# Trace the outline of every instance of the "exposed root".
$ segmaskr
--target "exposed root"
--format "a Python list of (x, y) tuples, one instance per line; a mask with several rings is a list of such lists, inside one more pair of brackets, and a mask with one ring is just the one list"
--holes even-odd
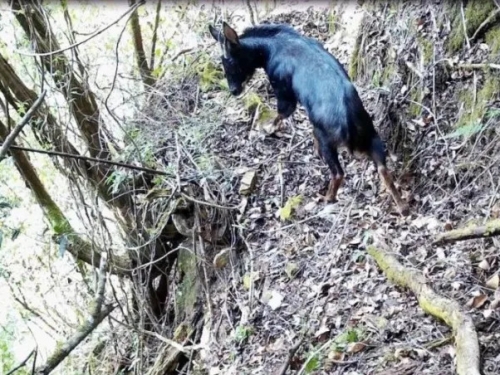
[(482, 238), (486, 238), (500, 235), (500, 219), (496, 219), (490, 221), (483, 225), (479, 225), (469, 226), (462, 228), (457, 229), (442, 233), (437, 236), (434, 242), (435, 244), (442, 243), (446, 243), (465, 240), (472, 239)]
[(464, 313), (457, 302), (439, 295), (428, 285), (426, 280), (421, 272), (411, 269), (406, 268), (397, 261), (395, 257), (384, 251), (371, 246), (367, 251), (376, 261), (389, 280), (398, 285), (409, 289), (415, 294), (422, 309), (433, 316), (442, 320), (452, 328), (456, 346), (456, 360), (457, 374), (462, 375), (479, 375), (480, 354), (477, 334), (471, 317)]

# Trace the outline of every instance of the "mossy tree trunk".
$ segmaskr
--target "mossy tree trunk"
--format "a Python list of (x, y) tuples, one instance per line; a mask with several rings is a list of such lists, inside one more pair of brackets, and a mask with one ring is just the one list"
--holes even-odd
[[(67, 218), (57, 204), (52, 198), (41, 181), (35, 169), (24, 152), (13, 149), (10, 150), (16, 167), (42, 209), (53, 231), (57, 237), (67, 236), (68, 242), (67, 250), (78, 260), (82, 261), (98, 268), (101, 260), (101, 251), (93, 245), (76, 234)], [(128, 273), (131, 267), (130, 261), (127, 257), (111, 256), (110, 265), (110, 271), (114, 273), (123, 275)], [(8, 129), (6, 125), (0, 121), (0, 140), (3, 141), (8, 136)]]

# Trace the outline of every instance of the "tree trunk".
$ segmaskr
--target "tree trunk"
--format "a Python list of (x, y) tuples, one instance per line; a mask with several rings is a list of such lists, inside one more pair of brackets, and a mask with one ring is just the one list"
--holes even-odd
[[(121, 191), (114, 195), (103, 171), (103, 167), (98, 167), (88, 162), (82, 160), (68, 159), (64, 159), (65, 166), (68, 170), (58, 167), (57, 158), (53, 158), (55, 166), (67, 176), (74, 172), (79, 176), (89, 181), (96, 189), (101, 199), (112, 208), (118, 208), (122, 217), (126, 224), (127, 228), (131, 227), (133, 221), (128, 210), (130, 203), (125, 194)], [(34, 119), (31, 123), (33, 131), (41, 145), (50, 145), (57, 151), (75, 155), (80, 155), (75, 146), (69, 141), (53, 115), (50, 112), (44, 104), (35, 114)], [(18, 103), (23, 103), (29, 107), (33, 104), (37, 97), (37, 94), (26, 86), (4, 57), (0, 54), (0, 88), (10, 105), (17, 111), (19, 111)]]
[[(143, 42), (142, 33), (139, 21), (138, 10), (136, 9), (131, 15), (130, 23), (131, 27), (135, 51), (136, 58), (138, 66), (144, 85), (148, 86), (152, 86), (155, 82), (153, 78), (151, 69), (148, 64), (144, 47)], [(129, 3), (132, 7), (137, 2), (134, 0), (129, 0)]]
[[(94, 245), (76, 235), (69, 221), (47, 191), (33, 166), (22, 151), (11, 149), (10, 151), (15, 163), (16, 167), (42, 209), (54, 233), (60, 238), (65, 235), (68, 240), (67, 250), (77, 259), (89, 264), (95, 267), (99, 266), (101, 258), (100, 252), (96, 249)], [(127, 274), (131, 268), (130, 262), (126, 257), (112, 256), (109, 262), (111, 272), (118, 274)], [(2, 141), (8, 136), (8, 130), (5, 124), (0, 121), (0, 138)]]
[(70, 111), (75, 119), (89, 150), (90, 156), (105, 159), (109, 157), (109, 149), (100, 125), (101, 117), (94, 94), (78, 80), (64, 52), (52, 53), (61, 49), (55, 36), (46, 22), (41, 6), (25, 0), (12, 0), (11, 5), (15, 13), (16, 18), (31, 41), (36, 52), (40, 54), (50, 54), (41, 58), (46, 70), (50, 73), (57, 87), (63, 94), (67, 100)]

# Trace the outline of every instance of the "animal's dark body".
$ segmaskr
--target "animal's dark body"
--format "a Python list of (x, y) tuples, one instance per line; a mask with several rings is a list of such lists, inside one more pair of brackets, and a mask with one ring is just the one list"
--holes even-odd
[(294, 112), (298, 102), (304, 107), (313, 126), (314, 142), (317, 153), (327, 164), (332, 174), (332, 178), (324, 200), (335, 201), (337, 192), (343, 180), (344, 173), (339, 161), (337, 149), (341, 146), (347, 147), (350, 152), (365, 154), (375, 162), (379, 173), (397, 204), (402, 214), (407, 215), (410, 208), (401, 198), (386, 167), (386, 156), (383, 144), (355, 88), (341, 64), (316, 40), (303, 36), (287, 25), (262, 25), (249, 28), (240, 36), (225, 22), (221, 31), (209, 26), (211, 34), (220, 43), (223, 53), (222, 62), (230, 90), (233, 95), (241, 94), (245, 84), (253, 75), (257, 68), (264, 68), (277, 98), (278, 108), (278, 116), (274, 122), (280, 123)]

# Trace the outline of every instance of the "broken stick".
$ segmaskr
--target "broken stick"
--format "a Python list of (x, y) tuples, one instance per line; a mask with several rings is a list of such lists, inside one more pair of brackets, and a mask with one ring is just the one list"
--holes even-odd
[(473, 225), (461, 228), (438, 234), (435, 240), (434, 239), (434, 244), (445, 243), (481, 238), (486, 238), (500, 235), (500, 219), (496, 219), (490, 221), (483, 225)]
[(471, 317), (462, 311), (461, 306), (455, 301), (437, 294), (427, 283), (427, 281), (422, 272), (407, 268), (400, 264), (394, 256), (383, 250), (371, 246), (366, 250), (375, 260), (388, 279), (399, 286), (410, 289), (416, 296), (420, 306), (423, 310), (433, 316), (442, 320), (452, 328), (456, 349), (456, 366), (458, 375), (480, 375), (480, 354), (477, 334)]

